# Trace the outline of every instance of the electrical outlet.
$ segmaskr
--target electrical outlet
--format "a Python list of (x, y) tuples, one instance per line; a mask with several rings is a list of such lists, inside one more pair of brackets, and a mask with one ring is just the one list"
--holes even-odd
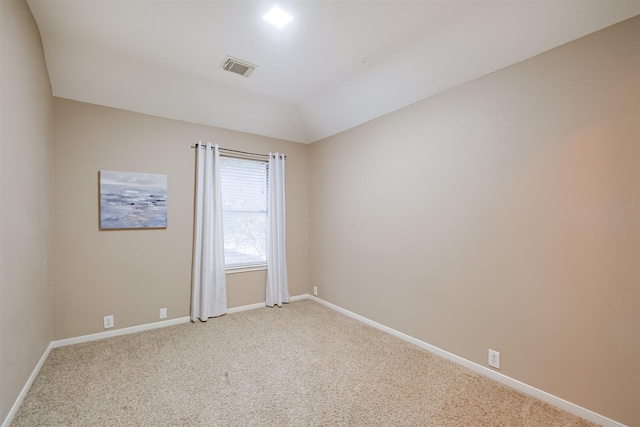
[(164, 319), (167, 318), (167, 308), (160, 308), (159, 315), (160, 319)]
[(488, 365), (497, 369), (500, 369), (500, 353), (496, 351), (489, 349), (488, 352)]
[(318, 295), (318, 291), (317, 286), (314, 286), (313, 289), (313, 295), (316, 296)]
[(112, 315), (107, 315), (109, 316), (104, 316), (104, 329), (114, 328), (114, 316)]

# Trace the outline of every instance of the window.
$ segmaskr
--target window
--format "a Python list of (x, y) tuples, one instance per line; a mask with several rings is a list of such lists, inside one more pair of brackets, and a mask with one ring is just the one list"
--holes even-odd
[(221, 187), (223, 211), (224, 246), (226, 269), (266, 265), (267, 246), (266, 242), (267, 220), (268, 162), (242, 159), (222, 156), (220, 160), (221, 168)]

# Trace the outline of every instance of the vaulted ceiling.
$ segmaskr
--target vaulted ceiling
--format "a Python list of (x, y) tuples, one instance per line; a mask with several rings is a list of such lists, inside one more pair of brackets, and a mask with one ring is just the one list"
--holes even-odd
[[(401, 108), (636, 15), (640, 13), (639, 1), (548, 1), (544, 0), (498, 1), (362, 1), (235, 1), (27, 0), (41, 33), (54, 96), (305, 143), (313, 142)], [(259, 66), (248, 78), (225, 71), (220, 67), (227, 55)], [(275, 3), (295, 18), (280, 30), (261, 18)]]

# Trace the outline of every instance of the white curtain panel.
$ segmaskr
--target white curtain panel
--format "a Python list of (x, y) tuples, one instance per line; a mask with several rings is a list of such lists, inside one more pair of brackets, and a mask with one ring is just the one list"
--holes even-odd
[(287, 275), (286, 254), (285, 211), (285, 155), (276, 153), (269, 153), (268, 205), (267, 236), (268, 249), (267, 254), (267, 273), (266, 296), (266, 305), (271, 307), (289, 302)]
[(227, 312), (226, 286), (222, 208), (219, 146), (209, 143), (205, 145), (200, 143), (196, 147), (196, 197), (194, 239), (192, 280), (192, 297), (191, 320), (199, 319), (205, 322), (208, 318), (222, 315)]

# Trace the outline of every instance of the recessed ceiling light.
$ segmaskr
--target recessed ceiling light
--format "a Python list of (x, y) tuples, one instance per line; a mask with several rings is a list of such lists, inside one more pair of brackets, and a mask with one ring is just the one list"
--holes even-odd
[(263, 20), (264, 19), (275, 26), (281, 28), (293, 19), (293, 17), (276, 6), (274, 6), (270, 11), (263, 16)]

